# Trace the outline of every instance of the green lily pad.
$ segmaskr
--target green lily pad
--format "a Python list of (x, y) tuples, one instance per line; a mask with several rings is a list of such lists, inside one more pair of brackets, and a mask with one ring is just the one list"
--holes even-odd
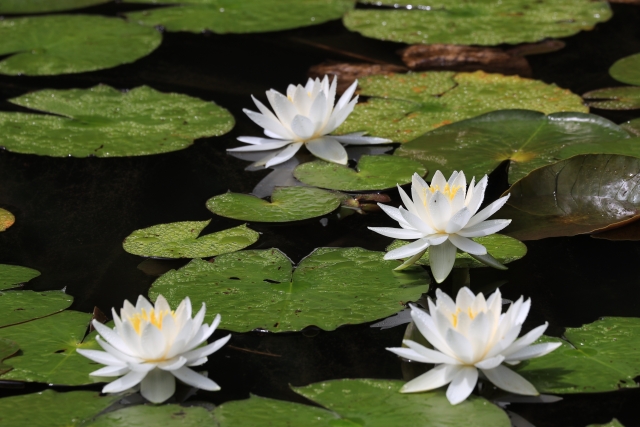
[(11, 288), (17, 285), (27, 282), (36, 277), (40, 276), (40, 272), (26, 267), (4, 264), (0, 264), (0, 291)]
[(575, 0), (509, 0), (477, 1), (455, 0), (423, 1), (414, 2), (390, 0), (361, 0), (361, 2), (377, 5), (398, 6), (412, 5), (413, 8), (403, 9), (358, 9), (348, 12), (343, 19), (345, 26), (352, 31), (357, 31), (366, 37), (412, 44), (496, 45), (505, 43), (514, 44), (539, 41), (548, 38), (557, 38), (570, 36), (584, 30), (590, 30), (599, 22), (605, 22), (613, 15), (606, 1)]
[(612, 110), (628, 110), (640, 108), (640, 87), (616, 87), (612, 88), (600, 89), (588, 92), (583, 95), (583, 99), (605, 99), (602, 101), (589, 102), (588, 105), (593, 108)]
[(225, 134), (233, 127), (234, 119), (228, 111), (212, 102), (208, 102), (181, 94), (159, 92), (147, 86), (138, 87), (125, 93), (105, 85), (100, 85), (90, 89), (44, 90), (24, 95), (10, 100), (14, 104), (56, 115), (35, 114), (16, 112), (0, 112), (0, 145), (10, 151), (59, 157), (85, 157), (89, 156), (112, 157), (145, 155), (169, 152), (185, 148), (192, 144), (194, 139)]
[(0, 21), (0, 55), (11, 55), (0, 62), (0, 74), (15, 75), (52, 75), (84, 72), (110, 68), (135, 61), (149, 54), (160, 45), (163, 36), (155, 29), (128, 22), (122, 19), (91, 15), (52, 15), (47, 16), (7, 19)]
[(564, 334), (565, 340), (557, 338), (544, 337), (540, 340), (547, 342), (561, 342), (562, 346), (546, 356), (528, 360), (517, 371), (526, 378), (542, 393), (583, 393), (613, 391), (623, 388), (638, 388), (634, 378), (640, 375), (640, 354), (637, 350), (640, 343), (640, 318), (607, 317), (579, 328), (567, 328)]
[(583, 105), (582, 98), (566, 90), (539, 81), (513, 76), (505, 76), (498, 74), (488, 74), (481, 71), (465, 73), (431, 71), (427, 72), (365, 77), (359, 80), (360, 94), (371, 98), (366, 102), (359, 102), (350, 116), (337, 131), (341, 133), (366, 131), (371, 135), (387, 138), (397, 142), (407, 142), (435, 128), (496, 110), (513, 109), (525, 109), (539, 111), (548, 114), (564, 111), (588, 112), (588, 108)]
[[(12, 369), (12, 367), (3, 363), (3, 360), (14, 355), (14, 354), (18, 352), (19, 348), (18, 344), (11, 340), (0, 337), (0, 375), (5, 373)], [(0, 415), (0, 421), (2, 421), (2, 415)]]
[(0, 423), (7, 427), (19, 426), (40, 427), (82, 427), (94, 417), (120, 399), (122, 395), (112, 395), (100, 396), (100, 392), (82, 391), (71, 391), (62, 393), (51, 390), (47, 390), (37, 393), (7, 397), (0, 399)]
[(25, 291), (10, 291), (0, 292), (0, 328), (1, 328), (43, 317), (62, 311), (71, 305), (73, 301), (73, 297), (61, 291), (50, 291), (38, 292), (27, 290)]
[(614, 418), (613, 420), (607, 423), (603, 424), (593, 424), (586, 427), (624, 427), (618, 420)]
[(10, 212), (4, 209), (0, 208), (0, 232), (5, 231), (15, 223), (15, 216)]
[(340, 195), (313, 187), (275, 187), (271, 197), (271, 202), (250, 195), (231, 192), (216, 196), (208, 200), (206, 204), (208, 209), (218, 215), (243, 221), (266, 222), (287, 222), (313, 218), (327, 214), (338, 208), (342, 199)]
[(58, 314), (1, 329), (2, 337), (17, 342), (21, 350), (20, 354), (5, 360), (5, 364), (11, 366), (12, 370), (0, 376), (0, 380), (8, 380), (45, 383), (59, 385), (67, 385), (72, 386), (90, 384), (104, 380), (102, 378), (88, 376), (90, 372), (98, 369), (101, 365), (91, 361), (77, 353), (76, 349), (100, 349), (95, 339), (95, 331), (83, 340), (92, 316), (91, 314), (67, 310)]
[(258, 241), (259, 234), (243, 225), (198, 237), (200, 233), (212, 220), (205, 221), (193, 221), (164, 224), (153, 226), (135, 231), (124, 240), (123, 245), (124, 250), (132, 254), (150, 257), (175, 258), (198, 258), (215, 256), (220, 254), (238, 251)]
[(579, 155), (536, 170), (514, 184), (508, 192), (512, 195), (507, 203), (495, 216), (512, 219), (511, 224), (502, 232), (520, 240), (533, 240), (558, 236), (570, 236), (613, 228), (640, 219), (640, 188), (637, 184), (640, 179), (640, 159), (632, 157), (615, 155)]
[(151, 26), (161, 25), (169, 31), (184, 31), (200, 33), (206, 30), (219, 34), (234, 33), (252, 33), (277, 31), (320, 24), (327, 21), (341, 18), (343, 14), (354, 6), (354, 0), (238, 0), (124, 0), (128, 3), (153, 3), (174, 4), (179, 6), (160, 8), (127, 14), (128, 18), (141, 24)]
[[(504, 265), (520, 259), (526, 255), (527, 249), (523, 243), (511, 237), (499, 234), (493, 234), (488, 236), (480, 237), (471, 239), (486, 247), (489, 254), (495, 258), (500, 263)], [(487, 267), (487, 265), (478, 261), (465, 252), (457, 252), (454, 264), (454, 268), (472, 268)], [(385, 249), (388, 251), (401, 247), (412, 242), (400, 240), (395, 240)], [(430, 265), (429, 258), (429, 253), (428, 251), (415, 263), (419, 265)]]
[(568, 148), (572, 150), (569, 155), (596, 153), (635, 155), (640, 157), (640, 148), (633, 144), (623, 145), (629, 136), (626, 131), (608, 120), (595, 115), (571, 112), (546, 115), (539, 112), (523, 110), (494, 111), (477, 117), (442, 127), (427, 133), (397, 149), (395, 155), (411, 158), (420, 161), (431, 171), (440, 170), (448, 177), (454, 170), (463, 170), (467, 176), (479, 178), (490, 173), (504, 161), (509, 161), (509, 182), (512, 183), (527, 176), (533, 170), (557, 162), (562, 156), (562, 150)]
[(640, 136), (640, 118), (636, 119), (634, 119), (619, 125), (633, 135)]
[(399, 272), (392, 271), (400, 262), (383, 260), (383, 253), (356, 248), (319, 248), (303, 260), (292, 274), (291, 261), (277, 249), (261, 250), (247, 250), (219, 256), (213, 263), (195, 259), (181, 269), (169, 271), (154, 282), (148, 294), (154, 299), (161, 293), (174, 307), (188, 295), (196, 308), (203, 302), (212, 309), (207, 314), (210, 321), (218, 311), (224, 320), (224, 328), (235, 332), (245, 332), (258, 328), (274, 332), (297, 331), (311, 325), (327, 330), (335, 330), (339, 325), (363, 323), (386, 317), (402, 310), (407, 302), (417, 300), (428, 288), (429, 280), (426, 272), (418, 267)]
[(83, 427), (137, 427), (141, 426), (154, 425), (166, 427), (188, 427), (219, 426), (219, 424), (215, 424), (212, 413), (201, 407), (187, 407), (171, 404), (165, 405), (137, 405), (104, 414), (98, 417), (92, 422), (88, 424), (84, 424)]
[(385, 155), (375, 156), (363, 155), (360, 160), (356, 169), (321, 160), (317, 160), (299, 165), (294, 171), (294, 177), (307, 185), (342, 191), (362, 191), (383, 190), (395, 187), (396, 184), (403, 185), (411, 182), (411, 178), (414, 173), (424, 176), (427, 171), (421, 163), (408, 159)]
[(609, 70), (610, 75), (615, 79), (623, 83), (640, 86), (640, 53), (639, 53), (621, 59), (614, 63)]
[(19, 14), (38, 13), (60, 11), (83, 8), (108, 2), (111, 0), (3, 0), (0, 3), (0, 14)]

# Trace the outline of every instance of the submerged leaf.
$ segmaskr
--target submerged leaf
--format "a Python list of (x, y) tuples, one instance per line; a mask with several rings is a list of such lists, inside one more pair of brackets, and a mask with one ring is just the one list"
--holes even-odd
[(640, 53), (638, 53), (633, 55), (623, 58), (614, 63), (609, 70), (610, 75), (615, 79), (623, 83), (640, 86)]
[(588, 103), (589, 107), (610, 110), (623, 110), (640, 109), (640, 87), (617, 87), (612, 88), (600, 89), (588, 92), (583, 95), (583, 98), (588, 99), (604, 99), (601, 101), (593, 101)]
[(0, 329), (12, 325), (25, 322), (50, 315), (61, 311), (69, 307), (73, 301), (73, 297), (61, 291), (49, 291), (37, 292), (29, 290), (10, 291), (0, 292)]
[(0, 264), (0, 291), (11, 288), (17, 285), (27, 282), (36, 277), (41, 276), (39, 271), (25, 267), (5, 264)]

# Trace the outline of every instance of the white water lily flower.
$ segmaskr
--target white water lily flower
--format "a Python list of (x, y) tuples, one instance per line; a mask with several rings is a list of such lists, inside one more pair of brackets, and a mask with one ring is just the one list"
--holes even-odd
[(293, 157), (304, 144), (313, 155), (327, 161), (346, 165), (348, 159), (346, 151), (340, 143), (357, 145), (389, 143), (393, 142), (387, 139), (363, 136), (365, 132), (359, 132), (343, 135), (328, 135), (344, 122), (353, 109), (358, 100), (358, 96), (349, 101), (357, 86), (357, 80), (346, 90), (334, 107), (337, 82), (336, 78), (330, 83), (327, 75), (322, 79), (309, 79), (305, 86), (288, 85), (286, 96), (272, 89), (266, 92), (267, 97), (275, 114), (253, 96), (251, 97), (261, 113), (243, 109), (249, 118), (264, 129), (264, 133), (268, 138), (241, 136), (236, 139), (252, 145), (227, 150), (233, 152), (252, 151), (281, 150), (269, 155), (254, 164), (267, 167), (282, 163)]
[(454, 171), (448, 182), (440, 171), (436, 171), (429, 186), (418, 174), (413, 174), (411, 191), (413, 200), (398, 186), (399, 192), (406, 209), (378, 204), (390, 217), (398, 222), (401, 228), (377, 227), (369, 227), (369, 229), (383, 235), (398, 239), (417, 239), (419, 240), (388, 252), (383, 259), (409, 259), (396, 269), (405, 268), (413, 264), (428, 250), (432, 274), (438, 283), (444, 281), (453, 268), (457, 249), (477, 256), (488, 255), (484, 246), (470, 239), (495, 233), (506, 227), (512, 221), (503, 219), (493, 220), (486, 220), (502, 207), (508, 199), (508, 195), (497, 200), (478, 213), (478, 210), (483, 201), (488, 179), (486, 175), (474, 186), (474, 177), (467, 191), (465, 173)]
[(481, 292), (476, 296), (465, 286), (458, 293), (455, 302), (443, 292), (436, 290), (436, 304), (429, 300), (429, 314), (415, 306), (411, 307), (411, 315), (419, 331), (435, 349), (430, 349), (411, 340), (402, 341), (409, 348), (386, 348), (400, 356), (417, 362), (437, 364), (434, 368), (402, 386), (401, 392), (408, 393), (432, 390), (450, 383), (446, 395), (451, 404), (457, 404), (469, 397), (477, 382), (479, 369), (489, 381), (503, 390), (524, 395), (539, 395), (532, 383), (502, 364), (515, 365), (525, 360), (546, 355), (560, 346), (560, 343), (545, 343), (532, 345), (546, 330), (548, 323), (540, 326), (517, 339), (523, 323), (529, 312), (531, 301), (521, 297), (502, 314), (502, 298), (498, 289), (486, 300)]
[(154, 306), (142, 296), (139, 297), (135, 307), (126, 300), (119, 316), (112, 310), (115, 327), (112, 329), (95, 320), (92, 323), (99, 335), (96, 340), (105, 351), (78, 349), (78, 353), (94, 361), (108, 366), (91, 373), (90, 375), (104, 377), (123, 376), (103, 387), (102, 393), (117, 393), (135, 386), (141, 382), (141, 395), (153, 403), (162, 403), (174, 394), (176, 378), (187, 384), (204, 390), (215, 391), (221, 389), (215, 382), (204, 376), (193, 371), (188, 367), (202, 365), (207, 361), (207, 356), (218, 350), (230, 339), (229, 335), (205, 346), (201, 346), (212, 334), (221, 321), (218, 314), (211, 325), (203, 324), (206, 308), (204, 303), (198, 313), (192, 319), (192, 306), (188, 297), (183, 300), (175, 311), (171, 310), (165, 298), (159, 295)]

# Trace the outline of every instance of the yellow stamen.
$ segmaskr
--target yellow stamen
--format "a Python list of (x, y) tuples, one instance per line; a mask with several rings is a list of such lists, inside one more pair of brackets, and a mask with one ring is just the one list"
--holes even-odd
[[(459, 308), (457, 308), (456, 313), (452, 314), (452, 324), (454, 328), (457, 328), (458, 320), (458, 315), (463, 311)], [(473, 312), (470, 306), (467, 310), (467, 314), (472, 321), (475, 318), (478, 313)]]
[(439, 186), (437, 185), (432, 184), (429, 188), (432, 194), (436, 192), (437, 191), (439, 191), (446, 196), (451, 200), (455, 197), (456, 193), (463, 187), (459, 186), (451, 186), (447, 183), (444, 188), (445, 189), (440, 190)]
[(162, 325), (164, 316), (168, 314), (175, 318), (175, 311), (167, 311), (165, 310), (156, 312), (155, 309), (151, 309), (148, 313), (143, 307), (140, 312), (136, 313), (132, 316), (128, 317), (128, 319), (131, 323), (136, 333), (141, 334), (141, 330), (142, 322), (145, 321), (149, 322), (160, 330), (162, 330)]

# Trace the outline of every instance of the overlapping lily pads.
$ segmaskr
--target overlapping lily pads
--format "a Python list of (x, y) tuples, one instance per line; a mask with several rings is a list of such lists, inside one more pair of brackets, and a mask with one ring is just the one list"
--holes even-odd
[(161, 0), (124, 0), (129, 3), (156, 3), (171, 4), (176, 6), (155, 9), (127, 14), (129, 19), (145, 25), (154, 26), (161, 25), (169, 31), (178, 31), (201, 32), (206, 30), (221, 34), (230, 33), (251, 33), (277, 31), (319, 24), (342, 17), (345, 12), (354, 7), (354, 0), (241, 0)]
[(308, 185), (334, 190), (347, 191), (361, 191), (382, 190), (394, 187), (398, 184), (403, 185), (411, 182), (411, 178), (414, 173), (424, 176), (428, 170), (420, 163), (409, 159), (386, 155), (376, 156), (365, 155), (361, 157), (355, 170), (348, 167), (320, 160), (304, 163), (298, 166), (294, 171), (294, 176), (302, 182)]
[(630, 134), (640, 136), (640, 118), (636, 119), (634, 119), (629, 121), (622, 124), (621, 123), (621, 127), (628, 131)]
[(640, 157), (640, 143), (630, 141), (628, 132), (610, 121), (595, 115), (571, 112), (546, 115), (540, 112), (523, 110), (506, 110), (493, 112), (436, 129), (400, 147), (395, 154), (421, 161), (432, 173), (439, 168), (447, 177), (455, 170), (463, 170), (467, 176), (479, 178), (484, 175), (490, 173), (504, 161), (509, 161), (509, 182), (513, 183), (536, 169), (577, 154), (602, 153), (631, 155)]
[(230, 192), (221, 195), (215, 196), (207, 201), (207, 209), (218, 215), (244, 221), (265, 222), (288, 222), (312, 218), (327, 214), (338, 208), (342, 199), (341, 195), (312, 187), (276, 187), (272, 193), (270, 202), (251, 195)]
[(0, 14), (19, 14), (38, 13), (60, 11), (82, 8), (109, 2), (110, 0), (3, 0), (0, 4)]
[(0, 208), (0, 232), (5, 231), (15, 223), (15, 216), (10, 212), (4, 209)]
[(640, 219), (640, 159), (632, 157), (615, 155), (580, 155), (536, 170), (513, 185), (509, 191), (511, 196), (507, 204), (494, 216), (513, 219), (511, 223), (503, 232), (520, 240), (535, 240), (548, 237), (567, 236), (592, 232), (622, 225)]
[(112, 412), (106, 413), (98, 417), (92, 422), (88, 424), (84, 424), (83, 427), (132, 427), (150, 425), (154, 425), (166, 427), (184, 427), (223, 426), (214, 422), (213, 414), (203, 407), (186, 407), (178, 405), (169, 404), (165, 405), (136, 405)]
[[(18, 352), (19, 348), (18, 344), (11, 340), (0, 337), (0, 375), (5, 373), (12, 369), (12, 367), (3, 363), (3, 360), (13, 355)], [(0, 420), (2, 420), (1, 416), (0, 414)]]
[(37, 292), (28, 290), (26, 291), (10, 291), (0, 292), (0, 328), (1, 328), (43, 317), (62, 311), (72, 304), (74, 298), (61, 291), (51, 291)]
[(366, 37), (408, 43), (432, 44), (436, 43), (466, 45), (496, 45), (505, 43), (514, 44), (539, 41), (548, 38), (566, 37), (584, 30), (590, 30), (599, 22), (604, 22), (612, 16), (611, 11), (606, 1), (581, 0), (516, 0), (486, 1), (444, 0), (435, 1), (361, 0), (361, 2), (382, 6), (395, 6), (395, 9), (387, 8), (356, 9), (347, 13), (343, 20), (348, 29), (359, 32)]
[(14, 104), (51, 114), (46, 115), (16, 112), (0, 112), (0, 146), (14, 152), (62, 157), (72, 156), (79, 157), (95, 156), (102, 157), (136, 156), (169, 152), (186, 148), (197, 138), (222, 135), (233, 127), (234, 119), (228, 111), (214, 103), (175, 93), (162, 93), (144, 85), (123, 93), (103, 84), (90, 89), (42, 90), (9, 100)]
[(440, 72), (427, 72), (365, 77), (359, 80), (360, 94), (371, 97), (367, 102), (360, 102), (346, 121), (337, 131), (345, 133), (365, 130), (372, 135), (391, 139), (396, 142), (407, 142), (435, 128), (496, 110), (513, 109), (525, 109), (539, 111), (548, 114), (565, 111), (589, 112), (580, 97), (566, 90), (539, 81), (513, 76), (505, 76), (498, 74), (488, 74), (481, 71), (470, 73)]
[(5, 264), (0, 264), (0, 291), (14, 287), (17, 285), (27, 282), (34, 278), (39, 276), (41, 274), (36, 270), (25, 267)]
[(225, 329), (243, 333), (258, 328), (275, 332), (300, 330), (311, 325), (327, 330), (333, 330), (342, 325), (368, 322), (391, 315), (403, 309), (405, 303), (416, 300), (428, 290), (429, 278), (423, 268), (415, 267), (398, 273), (392, 270), (399, 265), (398, 261), (385, 261), (381, 252), (368, 251), (360, 248), (320, 248), (304, 259), (293, 272), (291, 261), (277, 249), (261, 250), (247, 250), (219, 256), (212, 263), (196, 259), (181, 269), (168, 272), (154, 282), (149, 295), (154, 299), (161, 293), (174, 307), (188, 295), (195, 307), (203, 302), (216, 309), (207, 313), (210, 321), (217, 311), (223, 316)]
[(0, 74), (17, 75), (52, 75), (84, 72), (98, 70), (133, 62), (149, 54), (161, 44), (162, 35), (153, 28), (146, 27), (117, 18), (89, 15), (52, 15), (48, 16), (7, 19), (0, 21), (0, 55), (11, 55), (0, 62)]
[(244, 225), (224, 230), (214, 233), (198, 237), (201, 232), (212, 220), (206, 221), (190, 221), (156, 225), (135, 231), (124, 240), (123, 247), (127, 252), (137, 255), (150, 257), (173, 258), (200, 258), (238, 251), (258, 241), (259, 234)]
[(610, 75), (617, 80), (621, 82), (633, 85), (640, 86), (640, 53), (639, 53), (621, 59), (614, 63), (609, 70)]
[(583, 98), (591, 100), (592, 98), (599, 101), (592, 101), (588, 103), (589, 106), (595, 108), (613, 110), (623, 110), (640, 109), (640, 87), (628, 86), (630, 87), (620, 87), (600, 89), (588, 92), (583, 95)]

